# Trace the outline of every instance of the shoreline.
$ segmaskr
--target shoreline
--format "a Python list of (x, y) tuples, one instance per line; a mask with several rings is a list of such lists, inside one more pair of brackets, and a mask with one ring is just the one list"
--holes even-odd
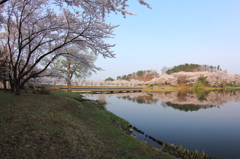
[[(155, 86), (153, 87), (144, 87), (143, 91), (148, 92), (148, 91), (151, 92), (161, 92), (176, 91), (191, 91), (193, 90), (192, 86)], [(205, 87), (202, 89), (200, 90), (206, 91), (210, 91), (225, 90), (239, 90), (240, 88), (240, 87)]]

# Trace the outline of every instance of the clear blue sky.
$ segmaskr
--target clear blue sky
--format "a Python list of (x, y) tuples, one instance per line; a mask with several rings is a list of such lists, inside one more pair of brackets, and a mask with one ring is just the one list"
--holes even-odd
[(153, 69), (160, 73), (163, 66), (173, 67), (180, 64), (189, 63), (213, 65), (215, 66), (220, 65), (222, 69), (227, 71), (233, 74), (240, 73), (240, 0), (144, 0), (150, 4), (153, 9), (149, 9), (146, 7), (138, 4), (137, 0), (130, 0), (128, 10), (138, 15), (136, 16), (128, 16), (124, 19), (120, 14), (116, 15), (112, 13), (107, 20), (108, 22), (115, 25), (120, 25), (115, 31), (115, 38), (106, 41), (112, 44), (116, 44), (113, 50), (117, 58), (104, 58), (99, 56), (95, 64), (105, 70), (92, 75), (91, 79), (105, 79), (109, 77), (116, 79), (116, 77), (141, 70), (146, 70)]

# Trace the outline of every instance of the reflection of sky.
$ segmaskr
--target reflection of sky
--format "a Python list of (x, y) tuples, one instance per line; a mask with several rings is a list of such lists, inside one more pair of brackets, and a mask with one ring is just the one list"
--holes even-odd
[(161, 100), (154, 104), (140, 104), (128, 100), (120, 99), (112, 96), (106, 98), (107, 102), (106, 108), (118, 116), (125, 119), (138, 128), (148, 134), (162, 141), (166, 141), (178, 145), (182, 145), (187, 148), (194, 151), (198, 149), (199, 153), (203, 151), (210, 156), (214, 157), (231, 158), (235, 158), (240, 157), (240, 145), (239, 147), (240, 139), (240, 104), (232, 102), (220, 107), (215, 107), (207, 109), (199, 109), (198, 111), (186, 112), (168, 107), (164, 108), (161, 104)]

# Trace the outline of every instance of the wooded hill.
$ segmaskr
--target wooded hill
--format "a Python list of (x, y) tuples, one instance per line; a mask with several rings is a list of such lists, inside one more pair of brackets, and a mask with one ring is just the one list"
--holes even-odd
[(204, 65), (195, 64), (191, 64), (185, 63), (187, 64), (183, 64), (176, 66), (175, 66), (172, 68), (167, 70), (166, 73), (169, 74), (170, 74), (182, 71), (185, 72), (197, 72), (201, 71), (214, 72), (212, 71), (220, 70), (221, 72), (222, 68), (221, 70), (220, 65), (216, 66)]
[(153, 70), (139, 70), (139, 71), (131, 73), (127, 75), (118, 76), (116, 79), (119, 80), (129, 80), (133, 79), (143, 81), (148, 81), (154, 78), (155, 77), (156, 77), (160, 74), (157, 71)]
[[(207, 65), (191, 64), (185, 63), (187, 64), (183, 64), (172, 67), (173, 68), (164, 66), (162, 69), (162, 74), (170, 74), (179, 72), (183, 71), (184, 72), (200, 72), (202, 71), (213, 72), (217, 70), (222, 70), (220, 67), (220, 65), (216, 66)], [(139, 70), (139, 71), (131, 73), (127, 75), (118, 76), (116, 79), (117, 80), (129, 80), (133, 79), (141, 81), (149, 81), (154, 78), (159, 76), (159, 74), (157, 71), (153, 70)], [(115, 79), (108, 77), (110, 78), (105, 79), (105, 81), (112, 81)]]

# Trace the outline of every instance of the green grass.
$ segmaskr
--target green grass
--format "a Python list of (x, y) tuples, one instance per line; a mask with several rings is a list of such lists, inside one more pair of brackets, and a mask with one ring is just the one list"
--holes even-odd
[(4, 93), (0, 91), (0, 158), (155, 158), (167, 158), (171, 159), (176, 157), (166, 154), (155, 148), (149, 146), (144, 142), (139, 141), (127, 133), (129, 123), (122, 119), (107, 111), (103, 105), (97, 105), (89, 101), (82, 99), (79, 93), (57, 92), (53, 92), (49, 95), (23, 94), (18, 96), (8, 93)]

